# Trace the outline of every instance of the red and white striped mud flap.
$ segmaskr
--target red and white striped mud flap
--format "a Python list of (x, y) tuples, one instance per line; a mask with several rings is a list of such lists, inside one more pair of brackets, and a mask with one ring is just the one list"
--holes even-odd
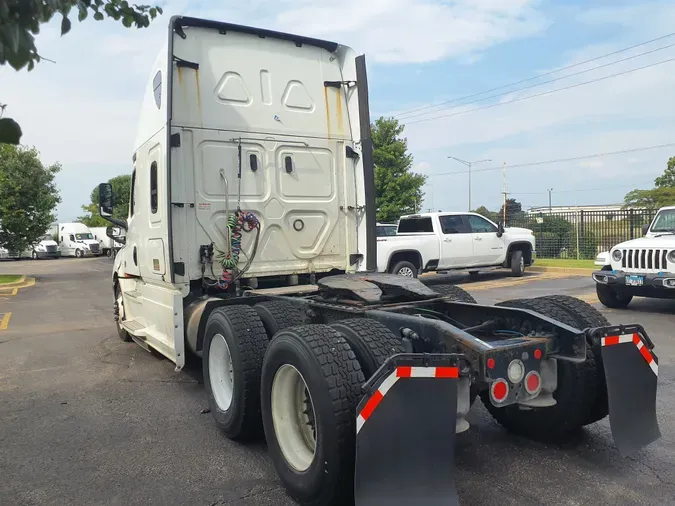
[(356, 445), (355, 506), (453, 506), (459, 504), (455, 484), (454, 451), (459, 370), (458, 355), (444, 355), (402, 354), (390, 358), (368, 381), (364, 387), (367, 392), (358, 407)]
[(656, 397), (658, 373), (658, 359), (652, 350), (653, 345), (643, 328), (637, 325), (599, 329), (601, 350), (605, 373), (609, 405), (610, 424), (615, 443), (620, 452), (624, 456), (630, 455), (661, 437), (656, 416)]

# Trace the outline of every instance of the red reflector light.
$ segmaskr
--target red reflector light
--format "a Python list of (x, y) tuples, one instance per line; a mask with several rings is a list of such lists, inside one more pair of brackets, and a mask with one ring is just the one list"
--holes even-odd
[(509, 389), (508, 384), (504, 379), (499, 379), (492, 383), (491, 388), (491, 396), (494, 402), (499, 403), (503, 402), (507, 398)]
[(533, 354), (535, 359), (541, 359), (542, 355), (542, 353), (540, 349), (536, 349)]
[(495, 366), (495, 362), (494, 358), (488, 358), (487, 361), (487, 368), (489, 369), (493, 369)]
[(541, 378), (538, 372), (534, 371), (530, 371), (532, 372), (528, 373), (525, 379), (525, 387), (526, 391), (530, 394), (537, 394), (541, 387)]

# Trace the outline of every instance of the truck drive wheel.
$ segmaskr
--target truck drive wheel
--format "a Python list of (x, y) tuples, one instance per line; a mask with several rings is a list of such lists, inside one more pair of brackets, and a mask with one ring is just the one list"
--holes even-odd
[[(481, 398), (487, 409), (497, 422), (513, 433), (536, 440), (545, 441), (554, 441), (562, 439), (587, 424), (598, 396), (597, 370), (595, 357), (590, 346), (586, 344), (586, 362), (578, 364), (565, 361), (558, 361), (557, 366), (558, 373), (556, 390), (553, 395), (557, 402), (555, 406), (522, 410), (517, 404), (500, 408), (492, 404), (487, 390), (481, 391)], [(550, 301), (533, 299), (521, 299), (500, 303), (496, 306), (511, 307), (531, 310), (576, 328), (576, 322), (567, 312)]]
[(114, 290), (114, 295), (115, 299), (113, 312), (118, 335), (122, 341), (127, 342), (131, 342), (132, 338), (130, 334), (121, 326), (121, 322), (125, 319), (123, 297), (121, 291), (118, 284), (116, 282)]
[(407, 261), (402, 261), (396, 263), (393, 267), (390, 272), (393, 274), (409, 277), (418, 278), (418, 269), (411, 263)]
[(287, 302), (274, 300), (262, 302), (254, 305), (253, 308), (257, 313), (265, 328), (267, 335), (270, 339), (281, 330), (291, 327), (303, 324), (305, 320), (304, 312), (296, 306)]
[(523, 254), (523, 252), (519, 250), (512, 252), (510, 264), (511, 268), (512, 275), (516, 277), (523, 277), (525, 270), (525, 264)]
[(84, 255), (82, 250), (78, 249), (76, 249), (75, 254), (76, 258), (83, 258)]
[[(577, 322), (576, 328), (582, 329), (596, 327), (603, 327), (611, 325), (607, 318), (592, 306), (584, 301), (570, 296), (562, 295), (554, 295), (541, 297), (537, 299), (549, 300), (568, 312)], [(609, 413), (608, 399), (606, 385), (606, 381), (603, 364), (601, 350), (597, 347), (592, 349), (595, 357), (596, 367), (596, 379), (598, 387), (598, 395), (593, 405), (589, 416), (584, 425), (596, 422), (606, 417)]]
[(355, 318), (334, 323), (329, 326), (339, 332), (341, 336), (345, 338), (354, 352), (363, 372), (365, 379), (369, 379), (390, 356), (404, 352), (402, 341), (385, 326), (377, 321), (366, 318)]
[(234, 305), (215, 309), (208, 318), (205, 329), (202, 364), (205, 389), (209, 407), (218, 427), (231, 439), (240, 440), (251, 439), (260, 435), (262, 431), (260, 412), (260, 378), (263, 359), (268, 342), (264, 327), (253, 309), (245, 305)]
[(633, 295), (620, 293), (618, 291), (607, 285), (596, 283), (596, 291), (598, 298), (603, 305), (609, 308), (616, 309), (622, 309), (627, 307), (633, 298)]
[(354, 483), (356, 409), (360, 400), (364, 376), (349, 344), (337, 331), (325, 325), (305, 325), (280, 331), (270, 343), (263, 363), (261, 393), (262, 418), (269, 452), (279, 477), (290, 495), (302, 505), (335, 506), (353, 503)]
[(438, 293), (452, 300), (460, 302), (464, 302), (476, 304), (477, 302), (474, 297), (461, 287), (455, 285), (445, 284), (439, 284), (437, 285), (430, 285), (429, 288)]

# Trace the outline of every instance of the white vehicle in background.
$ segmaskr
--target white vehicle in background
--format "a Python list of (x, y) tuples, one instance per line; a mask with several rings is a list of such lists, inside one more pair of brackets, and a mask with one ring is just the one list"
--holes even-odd
[(514, 276), (523, 276), (526, 267), (534, 263), (536, 254), (535, 239), (532, 230), (513, 227), (505, 228), (476, 213), (446, 212), (435, 212), (400, 217), (396, 234), (392, 237), (378, 237), (378, 271), (412, 277), (417, 277), (421, 272), (456, 270), (468, 270), (473, 277), (480, 271), (495, 268), (510, 268)]
[(634, 296), (657, 298), (675, 298), (675, 206), (661, 208), (656, 215), (651, 224), (643, 227), (644, 237), (620, 243), (607, 252), (600, 253), (597, 257), (595, 263), (602, 270), (593, 272), (598, 298), (603, 305), (612, 308), (626, 308)]
[(124, 230), (114, 226), (112, 232), (113, 237), (107, 235), (107, 231), (109, 227), (91, 227), (90, 229), (95, 239), (99, 242), (101, 255), (111, 256), (113, 251), (120, 248), (123, 243), (114, 239), (113, 238), (114, 237), (124, 237)]
[(58, 247), (58, 243), (56, 242), (51, 234), (46, 234), (41, 237), (40, 241), (31, 248), (24, 252), (24, 256), (29, 256), (34, 259), (53, 258), (59, 258), (62, 254)]
[(381, 237), (395, 236), (397, 232), (398, 224), (393, 224), (377, 223), (376, 228), (376, 235), (378, 238)]
[(101, 251), (100, 245), (88, 227), (81, 223), (60, 223), (58, 226), (59, 248), (63, 256), (73, 256), (78, 258), (82, 258), (86, 256), (95, 256), (100, 255)]

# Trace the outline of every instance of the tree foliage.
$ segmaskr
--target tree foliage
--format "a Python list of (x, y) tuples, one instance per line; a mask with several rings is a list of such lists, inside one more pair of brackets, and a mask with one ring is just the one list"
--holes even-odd
[(488, 210), (486, 206), (481, 206), (476, 209), (473, 212), (481, 215), (490, 220), (494, 222), (498, 222), (500, 218), (500, 216), (495, 212)]
[(23, 251), (44, 235), (55, 218), (53, 212), (57, 204), (61, 202), (54, 180), (61, 167), (58, 163), (45, 167), (40, 160), (38, 151), (34, 148), (20, 147), (0, 143), (0, 246), (13, 251)]
[[(113, 203), (114, 207), (113, 216), (120, 219), (126, 219), (128, 215), (131, 183), (131, 175), (121, 175), (113, 178), (108, 181), (113, 187)], [(90, 203), (81, 207), (87, 214), (79, 217), (77, 221), (83, 223), (89, 227), (105, 227), (110, 226), (110, 222), (99, 216), (98, 195), (98, 185), (92, 191), (90, 197)]]
[(625, 195), (624, 199), (625, 207), (634, 207), (650, 209), (657, 209), (664, 206), (675, 205), (675, 157), (671, 157), (667, 162), (667, 166), (663, 174), (657, 177), (654, 182), (655, 186), (653, 189), (645, 190), (639, 189), (633, 190)]
[[(36, 46), (34, 36), (39, 33), (41, 25), (48, 22), (56, 15), (61, 15), (61, 35), (67, 34), (72, 28), (71, 13), (81, 22), (91, 15), (95, 20), (100, 21), (108, 17), (120, 22), (127, 28), (134, 26), (138, 28), (148, 27), (152, 19), (163, 13), (161, 8), (147, 5), (132, 5), (126, 0), (0, 0), (0, 65), (8, 64), (17, 71), (26, 68), (30, 71), (41, 58)], [(12, 118), (2, 118), (5, 106), (0, 102), (0, 143), (19, 144), (22, 133), (19, 125)]]
[(377, 219), (382, 222), (394, 222), (402, 215), (417, 212), (424, 194), (422, 188), (427, 179), (426, 175), (415, 173), (411, 171), (413, 158), (407, 151), (407, 140), (401, 137), (404, 127), (396, 119), (380, 117), (371, 126), (375, 172)]
[[(506, 200), (506, 222), (507, 224), (518, 218), (522, 215), (522, 204), (515, 199), (511, 198)], [(502, 205), (498, 214), (498, 219), (503, 221), (504, 213), (504, 205)]]

